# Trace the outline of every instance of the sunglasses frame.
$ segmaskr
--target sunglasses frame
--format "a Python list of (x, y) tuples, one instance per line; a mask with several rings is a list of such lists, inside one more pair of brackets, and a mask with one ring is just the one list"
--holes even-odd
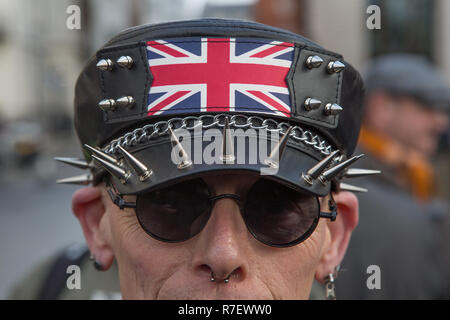
[[(337, 207), (331, 192), (327, 196), (329, 197), (328, 202), (329, 212), (319, 210), (318, 217), (315, 218), (312, 224), (306, 232), (301, 237), (286, 244), (276, 244), (261, 240), (258, 237), (248, 225), (245, 218), (243, 219), (246, 225), (247, 229), (255, 239), (262, 243), (272, 247), (282, 248), (294, 246), (306, 240), (313, 233), (317, 226), (320, 218), (330, 219), (330, 221), (335, 221), (337, 216)], [(107, 183), (107, 191), (113, 203), (118, 206), (122, 210), (125, 208), (130, 208), (137, 209), (137, 202), (126, 202), (114, 187)], [(211, 210), (212, 210), (214, 202), (220, 199), (227, 198), (231, 198), (238, 203), (241, 213), (244, 217), (245, 206), (242, 205), (242, 200), (240, 196), (236, 194), (222, 194), (213, 196), (208, 199), (212, 203)], [(191, 238), (179, 240), (170, 240), (162, 238), (146, 229), (141, 223), (139, 218), (137, 219), (144, 231), (152, 237), (162, 242), (171, 243), (183, 242), (188, 240)], [(316, 195), (315, 197), (320, 208), (320, 203), (319, 199)], [(136, 209), (135, 212), (137, 216)]]

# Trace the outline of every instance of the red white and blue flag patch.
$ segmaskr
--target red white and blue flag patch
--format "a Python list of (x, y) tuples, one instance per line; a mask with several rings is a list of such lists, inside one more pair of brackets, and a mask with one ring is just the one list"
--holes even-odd
[(221, 112), (225, 111), (265, 113), (275, 115), (290, 117), (291, 113), (291, 103), (286, 78), (292, 63), (294, 52), (294, 43), (251, 38), (210, 38), (190, 37), (147, 41), (147, 55), (150, 68), (153, 78), (148, 97), (148, 116), (203, 112)]

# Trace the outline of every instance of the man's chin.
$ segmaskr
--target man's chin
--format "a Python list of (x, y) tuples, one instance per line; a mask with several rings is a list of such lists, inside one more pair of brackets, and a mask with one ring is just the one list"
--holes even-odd
[(171, 291), (161, 292), (157, 299), (162, 300), (269, 300), (273, 299), (272, 295), (264, 290), (260, 292), (256, 290), (243, 289), (238, 286), (234, 286), (224, 287), (228, 284), (219, 284), (223, 287), (213, 288), (215, 287), (196, 289), (188, 289), (184, 291), (177, 289)]

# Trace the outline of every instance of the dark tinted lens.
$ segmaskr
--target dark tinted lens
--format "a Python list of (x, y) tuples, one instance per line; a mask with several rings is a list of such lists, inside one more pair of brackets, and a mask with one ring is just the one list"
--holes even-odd
[(173, 186), (137, 196), (136, 207), (136, 211), (139, 222), (147, 233), (156, 238), (165, 241), (181, 241), (186, 240), (194, 236), (202, 230), (208, 220), (210, 212), (209, 191), (207, 186), (203, 180), (199, 179), (195, 179), (177, 184)]
[(269, 245), (280, 246), (293, 245), (304, 240), (309, 236), (316, 226), (318, 221), (320, 207), (317, 197), (300, 193), (289, 188), (269, 180), (261, 179), (256, 182), (248, 192), (244, 215), (244, 219), (248, 228), (258, 240)]

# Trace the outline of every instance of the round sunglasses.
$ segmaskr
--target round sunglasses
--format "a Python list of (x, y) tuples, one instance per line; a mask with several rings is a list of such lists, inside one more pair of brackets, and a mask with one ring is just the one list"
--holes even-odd
[(226, 198), (230, 198), (238, 204), (240, 212), (249, 232), (258, 240), (267, 245), (275, 247), (287, 247), (295, 245), (307, 239), (314, 231), (321, 217), (335, 220), (337, 212), (333, 198), (330, 196), (328, 203), (330, 212), (321, 212), (319, 198), (313, 195), (303, 193), (268, 179), (259, 179), (254, 183), (243, 197), (235, 194), (226, 194), (214, 195), (204, 180), (199, 177), (164, 188), (137, 195), (136, 202), (127, 202), (111, 188), (107, 188), (113, 202), (122, 209), (126, 207), (134, 208), (139, 222), (146, 233), (158, 240), (166, 242), (181, 242), (190, 239), (202, 231), (207, 223), (216, 201)]

